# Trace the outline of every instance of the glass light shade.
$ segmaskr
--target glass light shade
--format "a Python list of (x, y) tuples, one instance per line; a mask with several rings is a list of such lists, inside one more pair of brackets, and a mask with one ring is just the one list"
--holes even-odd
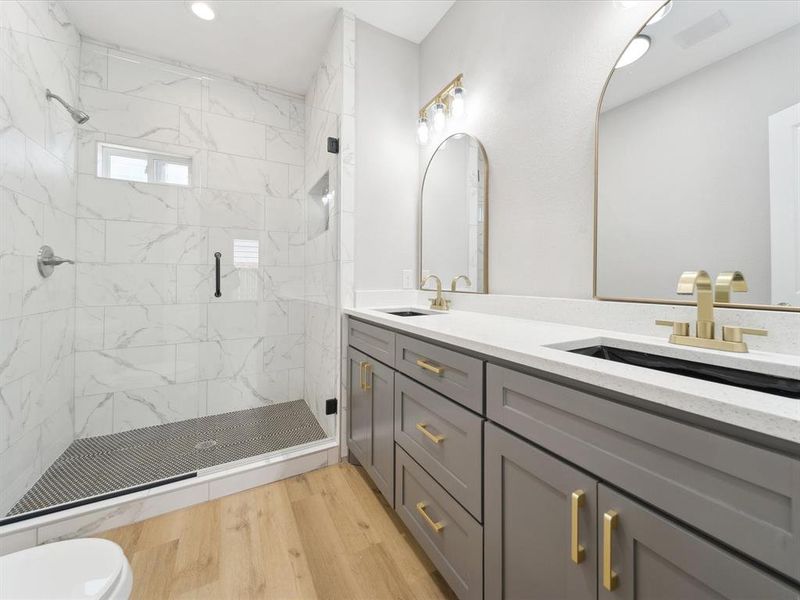
[(436, 132), (440, 132), (444, 130), (446, 123), (445, 105), (440, 102), (433, 105), (433, 127)]
[(652, 18), (647, 22), (646, 26), (650, 26), (662, 20), (669, 13), (672, 8), (673, 1), (671, 0), (666, 4), (654, 14)]
[(428, 125), (427, 118), (423, 117), (420, 117), (417, 122), (417, 140), (419, 144), (423, 145), (428, 143), (429, 139), (429, 129)]
[(465, 113), (465, 97), (464, 88), (460, 87), (453, 88), (451, 104), (451, 115), (457, 119), (463, 117)]
[(199, 18), (206, 21), (210, 21), (215, 18), (215, 14), (213, 10), (207, 3), (203, 2), (192, 2), (190, 7), (192, 12)]
[(649, 50), (651, 42), (649, 37), (644, 35), (637, 35), (629, 44), (619, 59), (615, 67), (615, 69), (621, 68), (629, 65), (638, 60)]

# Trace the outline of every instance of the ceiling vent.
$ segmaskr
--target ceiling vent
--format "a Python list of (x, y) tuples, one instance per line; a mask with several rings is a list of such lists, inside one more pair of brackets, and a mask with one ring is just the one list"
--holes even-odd
[(718, 11), (678, 33), (673, 38), (677, 44), (685, 50), (729, 28), (731, 24), (729, 20), (722, 11)]

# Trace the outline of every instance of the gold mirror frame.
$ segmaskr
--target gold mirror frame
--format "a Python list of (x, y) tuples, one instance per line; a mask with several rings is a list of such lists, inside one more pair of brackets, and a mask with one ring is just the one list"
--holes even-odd
[[(614, 74), (613, 66), (605, 82), (597, 106), (595, 124), (594, 196), (593, 243), (593, 299), (599, 301), (673, 305), (696, 306), (696, 301), (690, 301), (633, 297), (620, 297), (598, 296), (597, 291), (598, 253), (598, 218), (599, 204), (598, 200), (599, 164), (599, 122), (603, 100), (609, 84)], [(714, 302), (714, 308), (729, 308), (792, 312), (800, 312), (800, 307), (772, 305), (737, 303), (722, 303)], [(650, 19), (671, 0), (665, 0), (644, 22), (644, 23), (631, 38), (614, 64), (618, 61), (624, 51), (633, 39), (642, 33)]]
[(483, 186), (484, 196), (483, 233), (484, 245), (483, 270), (484, 274), (483, 289), (479, 291), (449, 290), (444, 287), (446, 282), (442, 282), (444, 292), (466, 294), (489, 294), (489, 264), (488, 260), (489, 238), (488, 224), (489, 220), (489, 196), (488, 192), (489, 170), (488, 156), (482, 143), (478, 138), (465, 132), (456, 132), (443, 139), (436, 147), (427, 163), (419, 191), (418, 212), (418, 279), (416, 289), (427, 291), (435, 291), (435, 288), (425, 288), (421, 286), (422, 276), (422, 260), (423, 192), (429, 169), (438, 151), (451, 139), (458, 136), (467, 136), (476, 142), (484, 163), (484, 179)]

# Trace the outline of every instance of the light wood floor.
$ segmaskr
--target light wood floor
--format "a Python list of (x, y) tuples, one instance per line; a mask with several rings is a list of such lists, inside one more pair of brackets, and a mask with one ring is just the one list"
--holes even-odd
[(100, 534), (122, 546), (134, 571), (133, 599), (185, 598), (222, 600), (232, 598), (284, 599), (435, 599), (455, 596), (386, 502), (369, 482), (362, 469), (343, 463)]

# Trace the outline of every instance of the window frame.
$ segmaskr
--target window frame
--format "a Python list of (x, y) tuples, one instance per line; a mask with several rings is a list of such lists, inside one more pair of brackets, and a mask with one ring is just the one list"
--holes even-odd
[[(193, 176), (192, 166), (193, 161), (191, 156), (180, 155), (150, 150), (148, 149), (102, 142), (97, 142), (97, 177), (120, 181), (177, 186), (182, 187), (191, 187)], [(147, 180), (143, 181), (112, 176), (110, 172), (111, 156), (138, 159), (145, 159), (147, 163), (146, 170)], [(187, 183), (177, 183), (166, 181), (164, 177), (164, 163), (186, 166), (187, 170)]]

